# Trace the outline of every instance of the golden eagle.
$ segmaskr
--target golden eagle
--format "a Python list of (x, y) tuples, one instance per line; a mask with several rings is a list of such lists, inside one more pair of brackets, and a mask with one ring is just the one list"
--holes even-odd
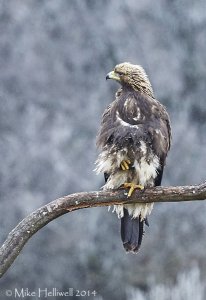
[[(152, 87), (148, 78), (144, 70), (141, 66), (125, 62), (117, 65), (106, 77), (106, 79), (113, 79), (120, 83), (121, 87), (116, 93), (115, 99), (107, 108), (103, 114), (100, 130), (97, 139), (97, 145), (101, 150), (96, 163), (96, 169), (97, 173), (104, 172), (105, 180), (104, 190), (116, 189), (122, 187), (129, 188), (128, 197), (130, 197), (134, 189), (138, 188), (142, 189), (146, 187), (159, 186), (161, 183), (167, 153), (170, 148), (171, 136), (171, 130), (169, 116), (164, 106), (155, 99)], [(126, 251), (137, 252), (141, 244), (144, 231), (144, 224), (148, 224), (147, 216), (151, 213), (153, 207), (153, 203), (146, 203), (144, 204), (137, 204), (115, 205), (114, 209), (121, 220), (121, 236), (124, 247)]]

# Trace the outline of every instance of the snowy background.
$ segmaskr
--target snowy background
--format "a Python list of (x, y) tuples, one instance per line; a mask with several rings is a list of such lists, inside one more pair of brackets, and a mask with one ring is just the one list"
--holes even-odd
[[(51, 0), (47, 1), (33, 0), (0, 0), (0, 197), (0, 238), (2, 243), (11, 229), (30, 212), (58, 197), (78, 191), (98, 190), (103, 183), (103, 178), (93, 172), (96, 155), (95, 139), (103, 110), (113, 99), (118, 85), (113, 82), (105, 82), (105, 76), (116, 64), (125, 61), (140, 64), (146, 69), (153, 86), (156, 97), (166, 106), (171, 117), (173, 133), (173, 140), (163, 180), (163, 185), (179, 185), (201, 183), (206, 177), (205, 171), (206, 159), (205, 151), (206, 143), (206, 2), (202, 0), (160, 0), (155, 2), (151, 0)], [(107, 208), (96, 208), (74, 212), (61, 217), (49, 224), (33, 237), (0, 282), (1, 298), (5, 299), (4, 293), (5, 289), (28, 288), (33, 291), (39, 288), (66, 290), (70, 287), (82, 290), (97, 290), (99, 299), (105, 300), (180, 299), (190, 299), (202, 300), (206, 298), (206, 204), (202, 202), (157, 204), (150, 218), (150, 226), (146, 233), (140, 252), (136, 255), (125, 254), (120, 239), (120, 224), (116, 216), (107, 212)]]

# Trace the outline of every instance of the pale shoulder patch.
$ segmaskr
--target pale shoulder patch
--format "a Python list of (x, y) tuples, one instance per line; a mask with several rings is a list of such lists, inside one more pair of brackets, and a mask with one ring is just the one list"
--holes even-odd
[(138, 129), (139, 128), (138, 125), (133, 125), (127, 122), (126, 122), (123, 120), (122, 119), (120, 116), (118, 110), (116, 113), (117, 122), (118, 120), (119, 122), (122, 126), (125, 126)]
[(137, 114), (134, 118), (133, 116), (133, 120), (137, 121), (141, 119), (141, 113), (139, 108), (137, 106), (136, 113)]

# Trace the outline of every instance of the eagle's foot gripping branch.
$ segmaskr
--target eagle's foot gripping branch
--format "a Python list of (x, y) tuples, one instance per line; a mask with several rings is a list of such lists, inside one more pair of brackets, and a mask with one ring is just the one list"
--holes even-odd
[(128, 160), (123, 160), (120, 165), (121, 169), (124, 170), (129, 170), (130, 168), (131, 162), (128, 158)]
[(144, 186), (135, 184), (133, 183), (124, 183), (123, 188), (130, 188), (127, 196), (128, 198), (131, 197), (132, 194), (135, 189), (137, 189), (144, 190)]

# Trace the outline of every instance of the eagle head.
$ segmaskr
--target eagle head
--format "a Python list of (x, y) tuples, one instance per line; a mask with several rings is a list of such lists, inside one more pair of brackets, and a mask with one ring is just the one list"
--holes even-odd
[(131, 88), (137, 91), (139, 91), (148, 95), (154, 98), (153, 91), (151, 84), (145, 71), (140, 65), (135, 65), (128, 62), (124, 62), (119, 64), (115, 66), (114, 70), (113, 70), (107, 74), (106, 79), (111, 79), (115, 80), (120, 83), (123, 87), (126, 86)]

